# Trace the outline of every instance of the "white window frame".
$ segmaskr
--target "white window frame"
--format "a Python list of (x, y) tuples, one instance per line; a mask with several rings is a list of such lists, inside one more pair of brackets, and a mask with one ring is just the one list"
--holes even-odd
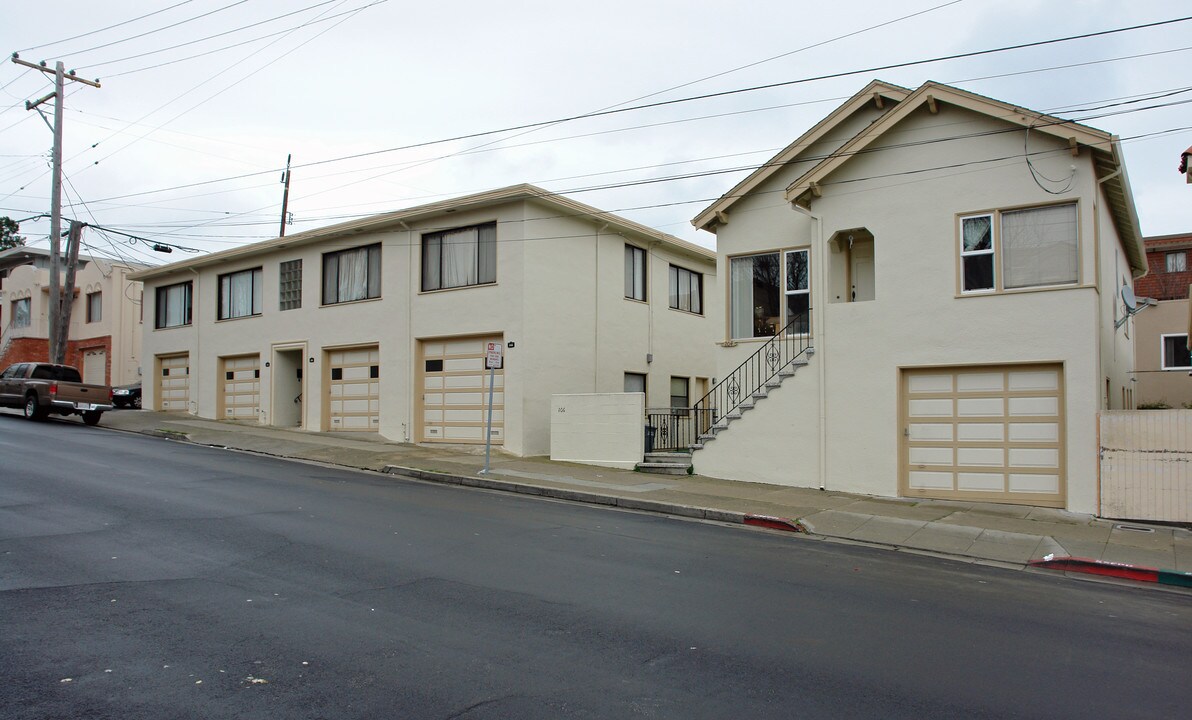
[(1188, 333), (1171, 333), (1169, 334), (1161, 334), (1160, 339), (1160, 353), (1161, 369), (1165, 371), (1187, 371), (1192, 370), (1192, 365), (1179, 366), (1166, 364), (1168, 360), (1166, 352), (1167, 338), (1182, 338), (1184, 343), (1184, 347), (1187, 347)]
[[(217, 320), (228, 320), (259, 316), (262, 312), (262, 291), (263, 271), (261, 266), (224, 274), (218, 276), (219, 292), (217, 303)], [(238, 308), (233, 297), (232, 288), (233, 282), (236, 278), (248, 275), (250, 285), (249, 304), (247, 308)]]
[[(806, 335), (810, 334), (811, 284), (811, 276), (810, 253), (809, 249), (784, 250), (782, 266), (782, 277), (783, 301), (782, 305), (783, 319), (783, 328), (787, 327), (794, 320), (790, 316), (790, 298), (797, 296), (805, 296), (807, 300), (807, 330), (800, 333), (788, 333), (788, 335)], [(800, 288), (791, 288), (792, 280), (789, 272), (791, 256), (802, 253), (805, 257), (805, 265), (807, 269), (806, 287)]]
[[(960, 232), (958, 240), (960, 253), (959, 281), (962, 294), (984, 294), (997, 292), (999, 286), (998, 255), (996, 251), (998, 238), (995, 229), (996, 225), (994, 213), (982, 213), (960, 217)], [(965, 289), (965, 259), (974, 258), (981, 256), (991, 256), (992, 278), (992, 286), (987, 288)], [(964, 229), (966, 221), (981, 219), (982, 218), (989, 219), (990, 247), (985, 249), (966, 251), (964, 245)]]
[[(957, 247), (959, 254), (957, 286), (961, 295), (969, 296), (1079, 287), (1081, 282), (1080, 206), (1078, 202), (1057, 203), (1007, 208), (959, 216), (959, 235), (957, 239)], [(1074, 260), (1075, 276), (1073, 280), (1050, 284), (1006, 286), (1005, 251), (1003, 237), (1004, 216), (1008, 215), (1052, 209), (1071, 206), (1075, 211), (1075, 256)], [(966, 258), (992, 254), (993, 288), (965, 289), (964, 262)], [(979, 218), (990, 218), (990, 249), (964, 251), (964, 221)]]
[[(671, 264), (669, 268), (669, 308), (698, 315), (703, 315), (702, 291), (704, 274)], [(687, 307), (683, 307), (683, 297), (680, 292), (680, 288), (685, 282), (688, 288)]]
[(625, 243), (625, 295), (626, 299), (644, 302), (648, 302), (648, 254), (645, 249), (629, 243)]
[[(790, 336), (800, 335), (809, 336), (811, 332), (811, 283), (812, 273), (810, 248), (796, 248), (792, 249), (777, 249), (729, 257), (728, 309), (726, 333), (732, 341), (768, 340), (774, 335), (766, 335), (734, 336), (733, 330), (734, 304), (734, 277), (731, 265), (735, 260), (768, 256), (776, 256), (779, 267), (777, 281), (778, 285), (775, 289), (778, 295), (778, 332), (788, 326), (792, 320), (789, 311), (789, 299), (794, 296), (806, 296), (808, 307), (807, 327), (805, 332), (789, 333)], [(807, 279), (806, 287), (792, 287), (788, 272), (790, 257), (795, 254), (806, 255)]]

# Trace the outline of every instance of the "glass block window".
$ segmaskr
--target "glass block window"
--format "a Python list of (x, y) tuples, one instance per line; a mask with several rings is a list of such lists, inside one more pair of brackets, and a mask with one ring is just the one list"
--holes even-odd
[(301, 308), (302, 274), (302, 259), (280, 262), (279, 271), (279, 309), (282, 311)]

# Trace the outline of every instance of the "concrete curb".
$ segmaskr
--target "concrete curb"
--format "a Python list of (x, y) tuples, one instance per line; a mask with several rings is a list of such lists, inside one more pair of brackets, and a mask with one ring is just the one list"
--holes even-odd
[(1050, 555), (1038, 560), (1033, 560), (1028, 563), (1030, 567), (1068, 572), (1076, 572), (1136, 581), (1192, 588), (1192, 573), (1169, 570), (1069, 556), (1054, 556)]

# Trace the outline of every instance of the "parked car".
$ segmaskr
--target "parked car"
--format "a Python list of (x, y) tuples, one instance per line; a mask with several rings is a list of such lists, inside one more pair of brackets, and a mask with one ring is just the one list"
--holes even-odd
[(123, 408), (130, 407), (136, 409), (141, 409), (142, 405), (142, 387), (141, 380), (127, 385), (113, 387), (112, 398), (113, 405), (117, 408)]
[(80, 415), (87, 425), (97, 424), (103, 412), (111, 409), (112, 389), (108, 386), (83, 383), (79, 371), (71, 366), (46, 363), (20, 363), (7, 367), (0, 375), (0, 406), (22, 408), (26, 418), (33, 420), (43, 420), (48, 414), (69, 415)]

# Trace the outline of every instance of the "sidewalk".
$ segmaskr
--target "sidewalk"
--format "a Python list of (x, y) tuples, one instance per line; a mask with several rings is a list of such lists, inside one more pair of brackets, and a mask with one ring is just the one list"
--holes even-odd
[[(835, 492), (719, 480), (695, 475), (681, 476), (655, 475), (533, 458), (513, 458), (494, 451), (489, 475), (478, 474), (484, 465), (484, 447), (462, 446), (430, 447), (386, 441), (371, 433), (313, 433), (205, 419), (177, 413), (123, 410), (105, 413), (99, 426), (216, 446), (384, 472), (438, 482), (467, 485), (642, 510), (806, 532), (809, 537), (857, 543), (1015, 569), (1030, 567), (1156, 581), (1121, 565), (1162, 570), (1158, 582), (1192, 587), (1192, 554), (1192, 531), (1164, 526), (1116, 522), (1058, 510), (1024, 506), (872, 497)], [(1069, 557), (1088, 559), (1097, 563), (1071, 563)]]

